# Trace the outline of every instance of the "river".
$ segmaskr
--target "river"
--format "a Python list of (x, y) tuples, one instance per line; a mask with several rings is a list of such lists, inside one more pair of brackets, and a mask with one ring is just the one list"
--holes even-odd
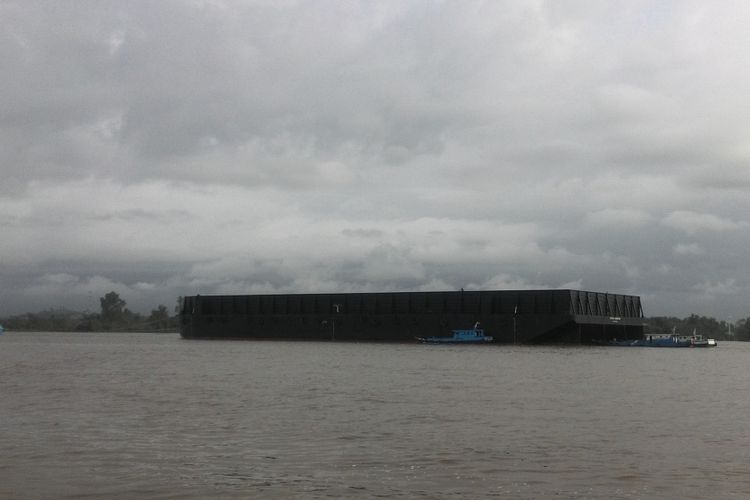
[(715, 349), (659, 349), (574, 346), (452, 346), (307, 342), (181, 340), (177, 334), (75, 333), (5, 333), (0, 339), (0, 498), (363, 498), (747, 498), (750, 494), (750, 344), (723, 342)]

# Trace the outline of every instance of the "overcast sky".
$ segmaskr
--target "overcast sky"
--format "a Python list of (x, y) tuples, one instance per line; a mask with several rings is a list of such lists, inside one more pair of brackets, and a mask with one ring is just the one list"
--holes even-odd
[(98, 311), (100, 296), (115, 290), (134, 311), (148, 312), (160, 303), (172, 308), (180, 294), (565, 288), (641, 295), (646, 315), (706, 315), (735, 320), (750, 315), (750, 4), (744, 1), (391, 1), (63, 1), (3, 0), (0, 13), (0, 316), (57, 307)]

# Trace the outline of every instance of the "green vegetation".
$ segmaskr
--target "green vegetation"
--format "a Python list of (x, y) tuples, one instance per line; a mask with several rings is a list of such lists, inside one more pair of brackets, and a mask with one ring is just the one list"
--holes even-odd
[(177, 307), (174, 315), (170, 315), (166, 306), (160, 305), (147, 316), (142, 315), (129, 310), (126, 306), (126, 302), (116, 292), (110, 292), (100, 298), (100, 313), (86, 313), (61, 309), (51, 309), (36, 313), (28, 313), (0, 319), (0, 323), (8, 330), (13, 331), (87, 331), (168, 332), (176, 332), (178, 328)]
[(734, 323), (730, 323), (723, 321), (719, 321), (714, 318), (696, 315), (694, 314), (686, 318), (682, 319), (674, 317), (656, 317), (646, 318), (646, 332), (656, 334), (666, 334), (675, 331), (679, 334), (688, 335), (693, 333), (693, 331), (705, 337), (712, 338), (719, 340), (727, 340), (750, 341), (750, 318), (742, 319)]

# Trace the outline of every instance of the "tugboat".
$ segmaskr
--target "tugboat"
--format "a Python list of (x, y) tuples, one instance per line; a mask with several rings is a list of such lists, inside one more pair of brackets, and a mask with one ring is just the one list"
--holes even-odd
[(715, 347), (718, 345), (715, 339), (711, 338), (706, 338), (704, 339), (702, 335), (697, 335), (694, 329), (691, 339), (691, 347)]
[(489, 343), (494, 341), (493, 336), (486, 336), (483, 329), (479, 328), (479, 322), (477, 322), (473, 329), (461, 330), (451, 330), (452, 336), (442, 336), (416, 337), (416, 340), (422, 343), (433, 344), (474, 344)]

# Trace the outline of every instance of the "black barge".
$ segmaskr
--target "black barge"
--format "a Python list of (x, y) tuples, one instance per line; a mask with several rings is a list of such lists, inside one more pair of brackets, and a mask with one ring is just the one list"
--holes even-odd
[(447, 335), (451, 330), (468, 328), (477, 323), (499, 343), (589, 343), (610, 339), (636, 339), (642, 337), (644, 326), (643, 310), (638, 296), (564, 289), (560, 290), (515, 290), (357, 293), (241, 295), (201, 295), (182, 297), (180, 316), (180, 335), (187, 339), (253, 339), (412, 342), (419, 337)]

